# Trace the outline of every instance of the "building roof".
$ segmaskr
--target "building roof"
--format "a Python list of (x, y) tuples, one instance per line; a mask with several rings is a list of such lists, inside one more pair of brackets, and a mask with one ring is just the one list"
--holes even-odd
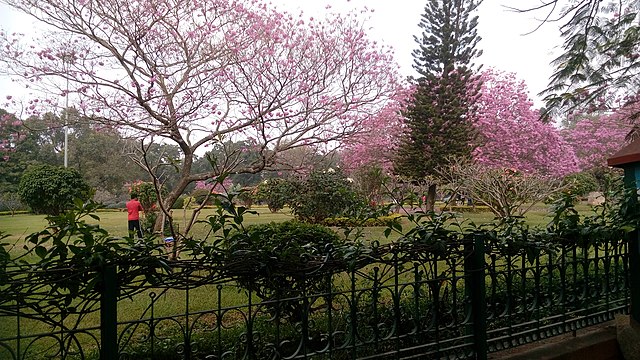
[(622, 148), (617, 152), (613, 156), (607, 160), (607, 165), (615, 167), (619, 167), (622, 165), (633, 163), (640, 162), (640, 138), (637, 138), (632, 142)]

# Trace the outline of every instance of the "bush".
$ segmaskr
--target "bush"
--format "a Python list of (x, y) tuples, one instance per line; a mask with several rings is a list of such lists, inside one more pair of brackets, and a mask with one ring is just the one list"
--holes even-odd
[(598, 181), (592, 173), (588, 172), (581, 172), (568, 175), (562, 180), (567, 187), (565, 191), (569, 191), (574, 194), (578, 196), (585, 196), (589, 193), (598, 190)]
[(472, 213), (491, 212), (491, 211), (490, 207), (484, 205), (466, 206), (455, 205), (451, 206), (446, 206), (441, 209), (444, 211), (448, 211), (462, 213)]
[(292, 202), (295, 188), (295, 185), (291, 182), (284, 179), (276, 178), (271, 178), (258, 185), (256, 192), (256, 200), (266, 203), (270, 211), (274, 213), (284, 208), (284, 206), (288, 205)]
[[(229, 260), (243, 259), (239, 266), (246, 268), (238, 278), (239, 283), (243, 288), (249, 289), (263, 300), (294, 298), (300, 295), (302, 290), (313, 291), (321, 291), (327, 289), (326, 277), (319, 274), (313, 275), (305, 274), (304, 269), (315, 268), (309, 260), (323, 258), (331, 251), (335, 257), (346, 242), (330, 229), (321, 225), (304, 223), (295, 221), (248, 226), (245, 231), (230, 237), (227, 244)], [(303, 305), (296, 300), (274, 304), (272, 310), (295, 318), (301, 314)]]
[(294, 199), (291, 204), (292, 211), (299, 220), (314, 223), (321, 223), (325, 218), (343, 216), (355, 212), (360, 212), (367, 207), (364, 199), (359, 196), (353, 188), (350, 182), (343, 176), (341, 172), (330, 169), (326, 171), (314, 171), (305, 180), (298, 183), (297, 186)]
[(184, 203), (185, 199), (186, 196), (182, 195), (178, 197), (172, 206), (172, 209), (181, 209), (184, 207)]
[(158, 200), (157, 192), (153, 183), (149, 182), (137, 181), (129, 186), (129, 193), (135, 193), (145, 212), (149, 211), (155, 207)]
[(326, 226), (339, 227), (354, 227), (361, 226), (365, 227), (386, 226), (391, 226), (398, 221), (403, 216), (399, 214), (393, 214), (388, 216), (381, 216), (373, 218), (363, 219), (365, 220), (349, 217), (335, 217), (327, 218), (323, 220), (322, 224)]
[[(211, 193), (211, 189), (200, 188), (198, 189), (194, 189), (191, 193), (191, 197), (193, 197), (194, 198), (196, 203), (200, 205), (202, 205), (204, 201), (208, 198), (206, 197)], [(209, 196), (209, 199), (207, 200), (206, 205), (212, 205), (212, 200), (213, 196)]]
[(235, 198), (236, 200), (239, 204), (248, 208), (251, 208), (255, 200), (256, 196), (255, 197), (256, 188), (250, 187), (246, 187), (240, 189)]
[(39, 165), (30, 168), (25, 172), (20, 181), (18, 189), (18, 193), (22, 202), (30, 207), (34, 213), (51, 215), (56, 216), (68, 209), (73, 207), (74, 199), (79, 199), (86, 202), (91, 196), (91, 189), (87, 182), (84, 180), (77, 170), (70, 168), (66, 168), (48, 165)]

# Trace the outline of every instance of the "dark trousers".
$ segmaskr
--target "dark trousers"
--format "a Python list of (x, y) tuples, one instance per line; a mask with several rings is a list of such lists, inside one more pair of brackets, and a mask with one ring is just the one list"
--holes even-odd
[(128, 220), (128, 225), (129, 235), (132, 236), (134, 230), (135, 232), (136, 230), (138, 238), (142, 238), (142, 233), (139, 220)]

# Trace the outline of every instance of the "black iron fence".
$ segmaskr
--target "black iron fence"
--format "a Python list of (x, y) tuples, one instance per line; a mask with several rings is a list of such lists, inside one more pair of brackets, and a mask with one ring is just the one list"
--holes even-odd
[[(417, 247), (394, 250), (391, 244), (379, 257), (372, 253), (369, 261), (347, 270), (318, 271), (331, 262), (329, 256), (319, 267), (300, 274), (274, 278), (288, 283), (287, 291), (257, 297), (250, 276), (229, 278), (218, 269), (195, 261), (178, 261), (164, 281), (156, 281), (127, 298), (122, 296), (132, 284), (122, 282), (121, 270), (116, 264), (100, 269), (95, 307), (73, 308), (56, 322), (43, 324), (35, 310), (23, 307), (20, 297), (30, 294), (14, 294), (14, 310), (0, 313), (0, 359), (86, 358), (127, 359), (407, 359), (415, 358), (483, 359), (490, 353), (610, 320), (617, 313), (627, 313), (629, 297), (627, 243), (621, 239), (584, 244), (559, 245), (551, 249), (533, 244), (511, 245), (498, 249), (483, 238), (470, 238), (460, 243), (453, 243), (438, 251)], [(78, 320), (84, 311), (90, 314)], [(47, 302), (45, 290), (41, 301)], [(30, 271), (25, 268), (9, 271)]]

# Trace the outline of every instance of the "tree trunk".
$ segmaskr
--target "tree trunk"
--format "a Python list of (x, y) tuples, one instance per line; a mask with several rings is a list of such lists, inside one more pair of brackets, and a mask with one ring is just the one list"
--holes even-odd
[(434, 184), (430, 184), (428, 188), (426, 201), (425, 202), (425, 210), (428, 211), (434, 211), (435, 206), (436, 190), (436, 185)]

